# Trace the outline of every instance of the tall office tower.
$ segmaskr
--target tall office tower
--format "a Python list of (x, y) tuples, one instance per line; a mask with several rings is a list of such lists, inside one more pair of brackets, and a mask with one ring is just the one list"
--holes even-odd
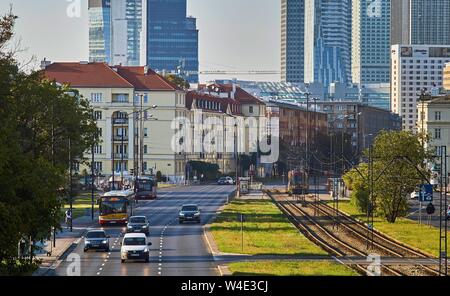
[(326, 86), (334, 82), (340, 82), (344, 84), (351, 83), (351, 0), (305, 0), (305, 7), (304, 60), (304, 77), (305, 83), (318, 82), (322, 83)]
[(281, 78), (283, 82), (298, 83), (304, 83), (304, 18), (305, 17), (304, 0), (281, 0)]
[(391, 2), (391, 20), (392, 24), (391, 31), (391, 44), (426, 44), (431, 45), (450, 44), (450, 0), (396, 0)]
[(353, 0), (352, 11), (352, 79), (354, 83), (364, 84), (373, 83), (388, 83), (390, 80), (390, 6), (391, 0)]
[(392, 62), (391, 93), (391, 111), (398, 114), (402, 117), (402, 125), (404, 130), (413, 131), (416, 129), (416, 123), (420, 114), (417, 109), (419, 95), (423, 90), (432, 94), (437, 94), (443, 85), (443, 77), (445, 64), (450, 62), (450, 45), (408, 45), (410, 44), (401, 45), (397, 44), (392, 46), (391, 56)]
[(198, 83), (198, 73), (199, 69), (198, 52), (198, 32), (196, 24), (196, 19), (191, 17), (186, 17), (187, 9), (187, 5), (186, 0), (148, 0), (147, 17), (147, 62), (148, 66), (155, 70), (176, 73), (192, 83)]
[(144, 12), (146, 0), (89, 0), (88, 4), (89, 14), (89, 60), (92, 62), (105, 62), (111, 65), (137, 66), (145, 64), (145, 60), (142, 61), (144, 40), (146, 25), (144, 21), (145, 17)]

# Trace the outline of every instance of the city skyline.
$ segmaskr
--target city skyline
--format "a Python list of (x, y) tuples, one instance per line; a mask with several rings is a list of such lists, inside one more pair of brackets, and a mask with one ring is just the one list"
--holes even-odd
[[(200, 32), (199, 37), (199, 59), (201, 71), (219, 70), (234, 71), (265, 70), (280, 71), (280, 5), (274, 0), (251, 0), (247, 1), (231, 0), (226, 2), (205, 0), (188, 0), (188, 15), (197, 18), (197, 25)], [(6, 13), (11, 3), (13, 7), (13, 12), (19, 16), (16, 28), (17, 37), (20, 37), (22, 46), (27, 51), (19, 53), (19, 59), (26, 64), (35, 55), (35, 59), (28, 67), (38, 68), (41, 60), (45, 57), (52, 61), (72, 61), (89, 60), (89, 36), (88, 9), (87, 0), (81, 0), (82, 7), (79, 17), (68, 18), (66, 11), (69, 4), (67, 1), (49, 0), (43, 0), (38, 3), (24, 0), (11, 0), (0, 3), (0, 12)], [(219, 78), (229, 78), (233, 76), (243, 80), (280, 81), (280, 74), (258, 75), (241, 75), (224, 76), (212, 75), (201, 75), (200, 81), (208, 81)], [(64, 34), (71, 37), (64, 42), (55, 43), (54, 40), (60, 40)], [(32, 33), (29, 29), (36, 26), (40, 34)], [(267, 10), (272, 14), (272, 18), (267, 18)], [(217, 39), (218, 34), (221, 38)]]

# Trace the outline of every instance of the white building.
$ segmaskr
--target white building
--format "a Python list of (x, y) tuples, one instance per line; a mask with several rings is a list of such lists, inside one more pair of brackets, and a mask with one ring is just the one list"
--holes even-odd
[(442, 87), (443, 83), (443, 67), (445, 63), (450, 62), (450, 45), (393, 45), (391, 48), (391, 107), (393, 112), (399, 114), (402, 118), (402, 124), (403, 130), (415, 130), (417, 119), (418, 121), (417, 103), (422, 90), (432, 92)]

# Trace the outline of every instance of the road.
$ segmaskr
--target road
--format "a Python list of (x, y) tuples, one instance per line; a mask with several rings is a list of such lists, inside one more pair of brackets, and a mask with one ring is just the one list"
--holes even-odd
[[(226, 202), (228, 196), (233, 190), (234, 186), (219, 186), (213, 185), (207, 186), (179, 187), (160, 191), (158, 199), (153, 201), (139, 201), (139, 207), (134, 210), (134, 215), (146, 215), (150, 222), (150, 239), (153, 244), (150, 248), (150, 263), (136, 262), (120, 263), (120, 241), (126, 228), (122, 227), (105, 227), (107, 234), (111, 236), (111, 249), (110, 253), (95, 251), (83, 252), (83, 242), (79, 243), (75, 249), (67, 253), (64, 259), (52, 275), (61, 276), (69, 275), (72, 270), (71, 259), (80, 256), (80, 271), (82, 276), (217, 276), (219, 272), (204, 238), (202, 226), (215, 215), (217, 209)], [(196, 203), (202, 211), (202, 224), (178, 224), (177, 217), (178, 211), (181, 205), (187, 203)]]
[[(426, 213), (426, 209), (428, 204), (427, 202), (422, 202), (422, 223), (428, 225), (429, 221), (434, 227), (439, 227), (440, 221), (439, 223), (440, 199), (440, 193), (436, 191), (433, 195), (433, 204), (435, 208), (435, 213), (431, 217)], [(415, 200), (409, 200), (410, 208), (410, 212), (408, 218), (414, 220), (419, 221), (419, 202), (416, 198)], [(447, 204), (450, 205), (450, 196), (447, 196)], [(449, 230), (450, 228), (450, 221), (448, 221)]]

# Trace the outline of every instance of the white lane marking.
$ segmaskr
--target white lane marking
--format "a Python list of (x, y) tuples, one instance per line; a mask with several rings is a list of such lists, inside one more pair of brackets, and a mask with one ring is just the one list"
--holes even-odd
[(97, 275), (100, 275), (100, 272), (97, 272)]
[(103, 262), (102, 267), (105, 266), (105, 262), (104, 264)]
[(103, 269), (104, 268), (99, 268), (99, 271), (102, 271)]

